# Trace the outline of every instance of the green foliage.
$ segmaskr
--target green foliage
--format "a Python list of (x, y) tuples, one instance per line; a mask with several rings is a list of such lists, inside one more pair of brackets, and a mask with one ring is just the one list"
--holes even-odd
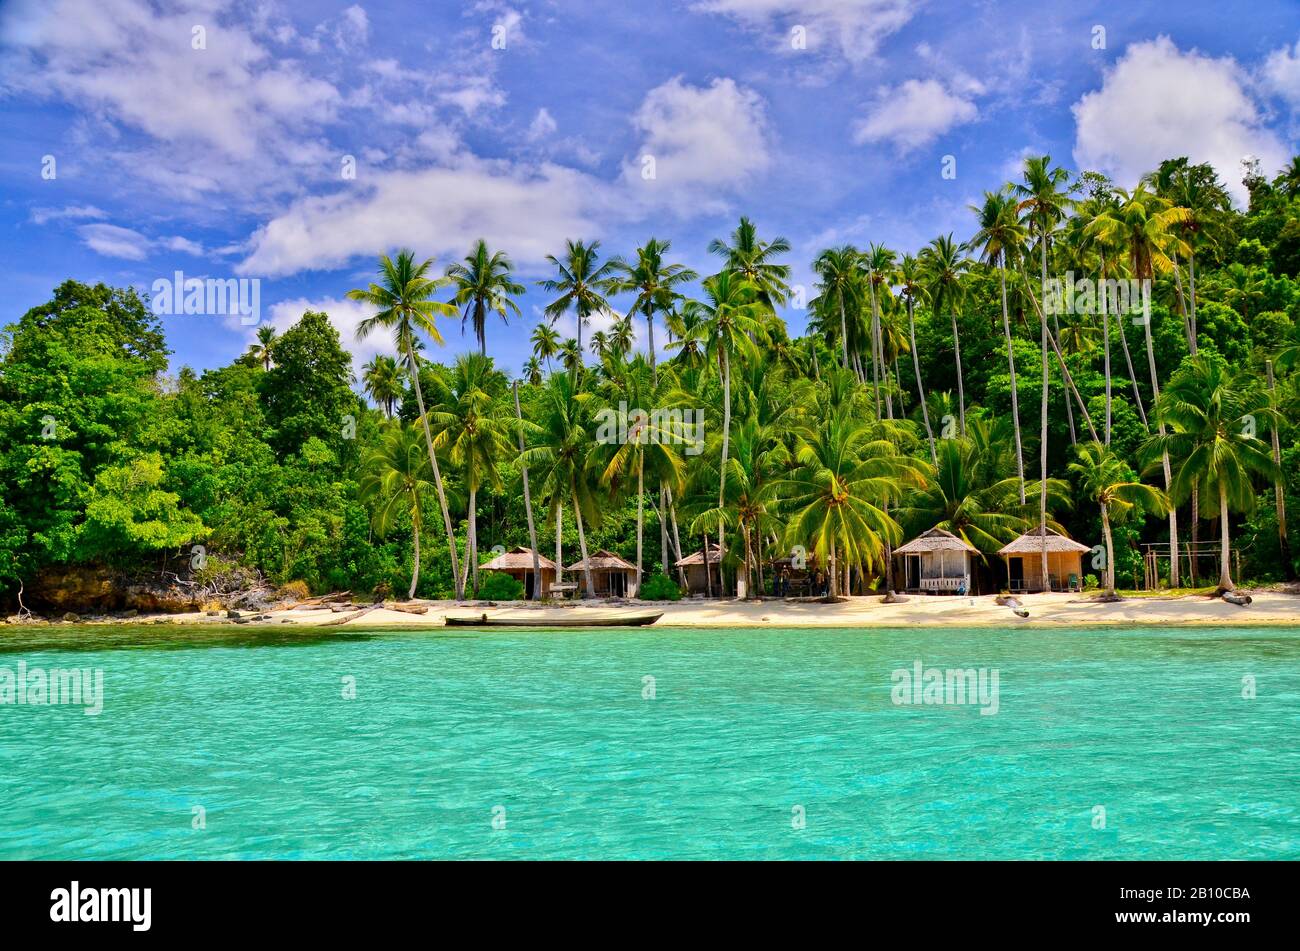
[(511, 601), (522, 600), (524, 596), (524, 586), (522, 582), (512, 576), (502, 572), (491, 571), (486, 573), (479, 586), (478, 595), (480, 599), (496, 601)]
[(179, 507), (180, 495), (163, 490), (164, 470), (161, 456), (154, 453), (123, 465), (106, 467), (97, 474), (88, 496), (84, 520), (79, 533), (78, 554), (83, 559), (111, 558), (123, 554), (137, 556), (162, 549), (178, 547), (203, 536), (207, 531), (198, 516)]
[(682, 593), (676, 582), (666, 575), (659, 574), (648, 577), (643, 583), (639, 595), (640, 599), (650, 601), (677, 601), (681, 599)]

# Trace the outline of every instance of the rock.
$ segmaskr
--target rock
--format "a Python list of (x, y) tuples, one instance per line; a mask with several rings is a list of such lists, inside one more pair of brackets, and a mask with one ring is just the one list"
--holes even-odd
[(67, 612), (62, 615), (61, 620), (67, 623), (77, 623), (82, 619), (75, 613), (71, 612)]
[(243, 616), (241, 612), (233, 609), (226, 612), (226, 617), (233, 620), (240, 620)]
[(206, 615), (211, 617), (215, 616), (219, 616), (223, 613), (219, 610), (207, 610), (205, 613)]

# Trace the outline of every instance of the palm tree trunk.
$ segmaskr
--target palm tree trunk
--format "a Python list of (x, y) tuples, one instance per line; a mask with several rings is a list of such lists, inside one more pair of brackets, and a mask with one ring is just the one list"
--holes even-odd
[(414, 537), (413, 568), (412, 579), (408, 594), (408, 600), (413, 600), (415, 596), (418, 584), (421, 557), (419, 524), (417, 515), (417, 519), (413, 519), (413, 539)]
[[(1040, 321), (1042, 386), (1040, 412), (1040, 468), (1039, 529), (1041, 537), (1041, 579), (1045, 590), (1050, 591), (1050, 579), (1048, 562), (1046, 522), (1047, 488), (1048, 469), (1047, 464), (1049, 392), (1049, 373), (1047, 338), (1048, 332), (1046, 317), (1035, 298), (1034, 302)], [(1046, 287), (1046, 237), (1039, 241), (1042, 249), (1042, 264), (1043, 286)], [(1026, 274), (1025, 283), (1032, 300), (1033, 294)]]
[[(1154, 403), (1158, 403), (1160, 392), (1150, 324), (1149, 280), (1143, 282), (1143, 299), (1144, 333)], [(1170, 557), (1170, 588), (1178, 587), (1179, 580), (1177, 507), (1172, 505), (1169, 509)], [(1170, 460), (1167, 451), (1162, 454), (1162, 465), (1166, 492), (1169, 491), (1172, 480)], [(1158, 435), (1165, 436), (1165, 426), (1163, 421), (1157, 416)]]
[[(1106, 446), (1110, 446), (1112, 434), (1112, 387), (1111, 372), (1109, 311), (1106, 301), (1106, 296), (1103, 282), (1103, 292), (1101, 296), (1101, 304), (1103, 320), (1104, 375), (1105, 385), (1105, 409), (1104, 442)], [(1098, 274), (1104, 274), (1104, 265)]]
[(919, 364), (919, 357), (916, 344), (913, 305), (913, 301), (909, 295), (907, 306), (908, 310), (909, 330), (914, 369), (919, 399), (933, 463), (937, 468), (937, 456), (934, 438), (929, 417)]
[(648, 308), (646, 312), (646, 316), (648, 335), (649, 359), (652, 372), (652, 380), (657, 381), (657, 374), (653, 327), (653, 310)]
[(1115, 586), (1114, 555), (1112, 535), (1107, 504), (1103, 501), (1100, 506), (1103, 535), (1106, 551), (1106, 567), (1104, 572), (1105, 580), (1105, 596), (1112, 597), (1116, 596)]
[(472, 576), (472, 585), (474, 594), (477, 598), (479, 584), (478, 579), (479, 568), (478, 563), (477, 534), (476, 509), (476, 488), (471, 488), (469, 492), (469, 506), (468, 519), (469, 536), (468, 541), (471, 549), (470, 564)]
[[(1070, 434), (1071, 446), (1077, 445), (1077, 435), (1072, 405), (1068, 393), (1065, 402), (1067, 413), (1068, 426)], [(1053, 321), (1055, 329), (1053, 340), (1057, 340), (1061, 337), (1059, 318), (1058, 314), (1053, 314)], [(1063, 376), (1065, 372), (1063, 360), (1062, 361)]]
[(721, 517), (725, 502), (725, 493), (726, 471), (729, 452), (729, 434), (731, 413), (730, 388), (731, 383), (729, 354), (724, 344), (722, 350), (724, 377), (724, 425), (721, 454), (718, 533), (719, 541), (719, 592), (723, 594), (722, 573), (722, 558), (725, 551), (725, 528)]
[(1219, 582), (1219, 593), (1231, 591), (1235, 589), (1230, 572), (1230, 557), (1229, 516), (1225, 481), (1221, 479), (1219, 487), (1221, 550), (1221, 566)]
[(636, 596), (640, 595), (642, 581), (644, 505), (644, 454), (641, 452), (638, 465), (637, 522), (636, 557)]
[(842, 360), (844, 369), (848, 370), (850, 367), (847, 332), (847, 325), (842, 290), (839, 295), (839, 306), (841, 325)]
[[(672, 535), (676, 557), (676, 561), (681, 561), (683, 557), (680, 541), (680, 536), (674, 501), (671, 488), (667, 488), (666, 491), (672, 526)], [(684, 568), (678, 566), (679, 583), (682, 588), (686, 588), (686, 577)], [(668, 573), (666, 565), (664, 574)], [(706, 559), (706, 570), (707, 568), (707, 557)]]
[(660, 528), (661, 558), (661, 571), (666, 576), (670, 576), (669, 567), (668, 514), (665, 487), (661, 480), (659, 491), (659, 507), (658, 511)]
[[(1289, 581), (1295, 579), (1295, 571), (1288, 537), (1284, 480), (1279, 477), (1274, 482), (1276, 512), (1280, 554), (1283, 562), (1284, 578)], [(1275, 465), (1281, 473), (1281, 460), (1278, 428), (1276, 421), (1271, 427), (1272, 456)], [(1276, 398), (1276, 392), (1272, 360), (1265, 361), (1267, 382), (1271, 397)]]
[(563, 513), (562, 502), (557, 500), (556, 509), (555, 546), (556, 580), (557, 584), (562, 582), (563, 565), (562, 550), (562, 515)]
[(571, 493), (579, 537), (586, 592), (588, 599), (595, 599), (594, 585), (589, 560), (584, 527), (579, 505), (576, 484), (571, 482)]
[(1194, 250), (1189, 250), (1189, 278), (1191, 311), (1190, 312), (1190, 326), (1191, 334), (1189, 339), (1191, 355), (1195, 356), (1198, 351), (1197, 299), (1196, 294), (1195, 259)]
[(836, 546), (835, 539), (832, 538), (827, 568), (828, 580), (828, 596), (833, 599), (838, 597), (838, 588), (836, 556)]
[[(537, 535), (531, 500), (528, 467), (521, 462), (522, 484), (534, 573), (533, 600), (541, 600), (542, 577)], [(518, 381), (514, 381), (512, 388), (517, 418), (519, 423), (518, 442), (521, 458), (525, 450), (520, 403), (518, 393)]]
[[(1048, 330), (1046, 335), (1061, 370), (1066, 389), (1066, 400), (1068, 405), (1070, 395), (1074, 397), (1093, 441), (1100, 441), (1085, 404), (1075, 384), (1072, 376), (1064, 360), (1064, 356), (1054, 335)], [(1030, 286), (1027, 275), (1022, 268), (1022, 275), (1032, 303), (1046, 329), (1044, 312)]]
[(459, 601), (464, 600), (464, 587), (460, 579), (455, 539), (447, 500), (433, 442), (420, 384), (417, 359), (414, 348), (408, 338), (407, 355), (411, 370), (412, 380), (424, 433), (447, 538), (450, 564), (455, 592), (455, 599)]
[(955, 355), (959, 396), (959, 416), (961, 435), (965, 436), (966, 432), (964, 406), (964, 384), (962, 370), (959, 335), (955, 309), (951, 316), (952, 328), (954, 337)]
[[(1023, 456), (1015, 366), (1006, 292), (1004, 251), (999, 256), (999, 269), (1001, 304), (1004, 335), (1007, 351), (1010, 376), (1010, 383), (1019, 494), (1019, 501), (1022, 506), (1026, 504)], [(913, 350), (916, 344), (913, 338)]]
[(1117, 313), (1116, 323), (1119, 329), (1122, 347), (1128, 374), (1133, 388), (1134, 399), (1144, 430), (1149, 433), (1149, 424), (1138, 386), (1124, 327), (1124, 315)]
[(872, 307), (871, 336), (873, 375), (873, 382), (875, 393), (876, 416), (879, 420), (881, 407), (879, 372), (877, 355), (879, 350), (877, 344), (879, 329), (879, 322), (874, 282), (871, 271), (868, 275), (868, 284)]

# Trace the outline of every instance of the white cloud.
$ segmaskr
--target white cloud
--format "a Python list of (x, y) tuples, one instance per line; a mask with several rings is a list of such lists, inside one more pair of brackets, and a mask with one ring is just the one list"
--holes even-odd
[[(668, 203), (682, 213), (719, 211), (726, 207), (717, 196), (717, 189), (738, 186), (770, 166), (768, 126), (763, 98), (728, 78), (715, 79), (709, 87), (690, 86), (677, 77), (650, 91), (631, 121), (644, 138), (636, 155), (623, 166), (623, 182), (631, 187), (636, 199), (649, 204)], [(653, 178), (647, 177), (648, 159), (653, 159)]]
[(1284, 46), (1270, 54), (1260, 72), (1261, 84), (1266, 91), (1285, 100), (1293, 111), (1300, 111), (1300, 40), (1291, 48)]
[(528, 128), (527, 137), (530, 141), (536, 141), (552, 135), (557, 129), (558, 125), (547, 109), (543, 107), (539, 109)]
[(1212, 58), (1194, 50), (1184, 53), (1163, 35), (1155, 40), (1129, 46), (1114, 67), (1106, 71), (1101, 89), (1084, 95), (1072, 108), (1077, 125), (1073, 156), (1078, 167), (1106, 172), (1124, 187), (1132, 187), (1143, 174), (1156, 168), (1163, 159), (1186, 156), (1196, 163), (1209, 162), (1216, 168), (1237, 203), (1245, 203), (1248, 194), (1241, 182), (1241, 159), (1248, 154), (1259, 158), (1265, 170), (1280, 168), (1288, 153), (1278, 136), (1263, 125), (1259, 110), (1247, 91), (1247, 75), (1232, 58)]
[(94, 206), (87, 205), (83, 206), (66, 206), (62, 208), (33, 208), (31, 212), (31, 220), (34, 224), (42, 225), (52, 221), (87, 219), (102, 219), (108, 216), (105, 212)]
[(131, 229), (109, 224), (90, 224), (78, 227), (78, 233), (88, 247), (100, 254), (105, 256), (130, 260), (143, 260), (146, 256), (151, 242), (142, 234)]
[(903, 27), (920, 5), (916, 0), (700, 0), (694, 6), (695, 10), (729, 16), (749, 28), (774, 35), (779, 48), (792, 52), (791, 31), (795, 26), (804, 26), (808, 50), (834, 51), (850, 62), (857, 63), (874, 57), (881, 41)]
[[(278, 302), (270, 306), (266, 317), (259, 326), (270, 324), (281, 334), (298, 322), (306, 311), (324, 312), (329, 316), (331, 324), (339, 332), (341, 345), (353, 355), (352, 371), (359, 380), (365, 363), (378, 354), (397, 356), (390, 333), (380, 330), (373, 332), (363, 341), (357, 339), (356, 328), (361, 321), (372, 315), (373, 311), (368, 305), (345, 298), (324, 298), (313, 300), (301, 297)], [(258, 327), (242, 327), (235, 318), (227, 325), (243, 334), (248, 345), (254, 342)], [(441, 328), (445, 338), (455, 325), (448, 320)]]
[[(953, 127), (975, 120), (979, 113), (971, 98), (951, 92), (935, 79), (919, 80), (911, 79), (896, 87), (886, 87), (879, 92), (876, 103), (866, 117), (853, 124), (853, 140), (856, 144), (890, 142), (905, 153), (928, 144)], [(962, 92), (973, 93), (983, 87), (966, 83)]]

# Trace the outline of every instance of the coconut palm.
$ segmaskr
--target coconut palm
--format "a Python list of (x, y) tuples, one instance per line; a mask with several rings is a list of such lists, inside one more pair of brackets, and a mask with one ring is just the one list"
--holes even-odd
[(609, 302), (605, 297), (617, 268), (614, 261), (600, 262), (599, 253), (600, 241), (589, 243), (566, 241), (566, 250), (563, 260), (549, 254), (546, 259), (557, 270), (558, 278), (539, 281), (538, 285), (547, 291), (561, 295), (545, 307), (544, 313), (553, 322), (572, 310), (576, 315), (578, 348), (581, 352), (583, 325), (589, 321), (592, 315), (610, 310)]
[[(885, 358), (884, 336), (882, 328), (880, 297), (888, 292), (888, 286), (896, 266), (896, 252), (874, 242), (862, 256), (862, 264), (865, 269), (872, 314), (871, 323), (873, 383), (876, 390), (876, 414), (880, 417), (880, 405), (879, 392), (881, 375), (887, 375), (887, 365)], [(887, 394), (886, 404), (889, 418), (893, 418), (892, 394)]]
[(489, 312), (496, 312), (504, 322), (508, 322), (508, 313), (518, 316), (521, 312), (511, 297), (524, 293), (525, 288), (511, 278), (512, 264), (504, 251), (490, 252), (485, 240), (479, 239), (462, 263), (453, 263), (445, 271), (455, 287), (453, 302), (462, 314), (462, 330), (467, 319), (471, 321), (481, 354), (486, 355), (486, 317)]
[(986, 191), (982, 206), (971, 206), (978, 216), (980, 228), (970, 243), (979, 250), (981, 259), (990, 264), (996, 264), (998, 270), (1003, 328), (1009, 371), (1019, 502), (1025, 504), (1024, 469), (1015, 364), (1009, 315), (1005, 275), (1008, 256), (1019, 253), (1027, 237), (1027, 233), (1017, 214), (1017, 203), (1005, 187), (999, 191)]
[(861, 306), (861, 295), (864, 288), (859, 267), (861, 253), (850, 245), (824, 250), (812, 265), (820, 280), (818, 287), (821, 293), (809, 303), (814, 312), (825, 310), (836, 314), (838, 317), (843, 369), (850, 369), (850, 332), (847, 314), (851, 310), (856, 316)]
[(650, 363), (652, 370), (656, 367), (656, 351), (654, 339), (654, 314), (669, 312), (682, 297), (678, 287), (697, 279), (697, 273), (681, 264), (664, 262), (664, 257), (671, 248), (671, 242), (658, 240), (651, 237), (643, 247), (637, 249), (637, 261), (630, 263), (617, 259), (613, 262), (618, 275), (610, 283), (610, 293), (634, 293), (636, 297), (626, 316), (640, 313), (646, 320)]
[(1120, 521), (1136, 510), (1162, 516), (1168, 509), (1167, 495), (1157, 488), (1138, 482), (1125, 462), (1108, 447), (1098, 442), (1090, 442), (1076, 446), (1077, 460), (1068, 464), (1069, 471), (1078, 477), (1079, 488), (1087, 498), (1099, 505), (1106, 556), (1103, 597), (1116, 600), (1114, 545), (1111, 526), (1112, 520)]
[(1155, 414), (1162, 431), (1150, 443), (1151, 454), (1172, 460), (1174, 474), (1168, 495), (1173, 504), (1183, 504), (1197, 489), (1202, 517), (1219, 517), (1221, 545), (1219, 593), (1235, 590), (1230, 569), (1230, 512), (1250, 513), (1256, 504), (1252, 473), (1272, 480), (1281, 477), (1268, 445), (1256, 435), (1257, 427), (1275, 427), (1279, 420), (1266, 392), (1231, 375), (1219, 357), (1202, 352), (1182, 365), (1155, 403)]
[(535, 328), (530, 338), (534, 357), (546, 361), (547, 372), (551, 372), (551, 359), (560, 353), (561, 338), (558, 332), (552, 327), (540, 322)]
[(374, 357), (363, 367), (362, 384), (367, 395), (384, 409), (386, 418), (392, 418), (394, 405), (401, 397), (403, 389), (401, 368), (393, 357), (381, 354)]
[(769, 312), (788, 299), (790, 291), (788, 284), (791, 268), (787, 265), (775, 263), (774, 258), (791, 250), (790, 242), (781, 236), (769, 241), (759, 240), (754, 222), (743, 216), (730, 237), (730, 245), (724, 239), (715, 239), (709, 243), (708, 251), (725, 259), (725, 269), (737, 273), (755, 289), (756, 298)]
[(531, 385), (541, 385), (544, 379), (544, 375), (542, 365), (536, 356), (532, 356), (526, 361), (523, 368), (523, 378)]
[(561, 345), (559, 352), (560, 360), (566, 371), (576, 373), (580, 371), (584, 365), (580, 346), (576, 339), (570, 338)]
[(933, 239), (927, 247), (922, 250), (920, 258), (934, 315), (938, 318), (947, 309), (951, 318), (955, 355), (958, 389), (958, 402), (960, 431), (964, 436), (966, 427), (964, 388), (959, 335), (956, 312), (965, 298), (965, 286), (962, 280), (968, 269), (968, 263), (962, 255), (961, 246), (954, 241), (951, 234)]
[(916, 303), (928, 300), (928, 293), (923, 282), (924, 274), (919, 260), (911, 255), (903, 255), (897, 274), (900, 294), (905, 301), (908, 322), (910, 349), (912, 355), (914, 372), (922, 416), (929, 444), (932, 464), (937, 465), (934, 434), (931, 425), (926, 396), (921, 374), (918, 350), (916, 343), (914, 311)]
[(362, 501), (377, 505), (371, 520), (376, 532), (382, 537), (388, 534), (401, 512), (406, 512), (411, 522), (413, 537), (412, 577), (407, 599), (414, 599), (419, 580), (423, 507), (422, 496), (433, 486), (429, 479), (431, 472), (420, 434), (414, 427), (395, 421), (389, 427), (377, 446), (365, 455), (357, 490)]
[(458, 559), (449, 507), (424, 402), (417, 354), (418, 334), (422, 333), (440, 345), (443, 339), (436, 325), (437, 316), (455, 316), (457, 312), (453, 306), (433, 300), (433, 295), (448, 281), (428, 277), (434, 260), (428, 259), (417, 265), (412, 250), (402, 250), (395, 261), (384, 254), (380, 256), (381, 283), (371, 283), (368, 288), (349, 290), (347, 297), (367, 304), (376, 309), (376, 313), (360, 322), (355, 333), (360, 341), (379, 328), (392, 330), (396, 352), (405, 356), (408, 364), (408, 373), (416, 399), (447, 539), (456, 599), (462, 601), (464, 592), (459, 580)]
[(277, 335), (276, 329), (270, 325), (263, 325), (256, 331), (256, 342), (250, 346), (249, 355), (256, 361), (261, 363), (265, 371), (269, 371), (273, 360), (273, 350)]

